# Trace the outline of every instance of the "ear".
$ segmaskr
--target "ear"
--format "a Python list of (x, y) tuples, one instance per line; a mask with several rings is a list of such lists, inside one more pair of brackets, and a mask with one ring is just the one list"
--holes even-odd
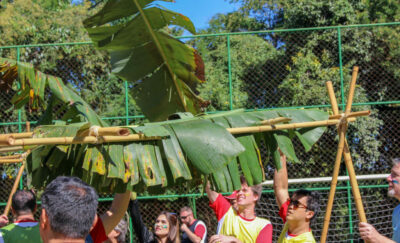
[(315, 213), (312, 211), (306, 211), (306, 218), (309, 222), (311, 220)]
[(93, 223), (90, 229), (90, 231), (94, 228), (97, 223), (98, 219), (98, 217), (96, 213), (95, 215), (95, 219), (94, 217)]
[(259, 200), (259, 195), (254, 193), (253, 192), (254, 196), (254, 202), (257, 202), (258, 198)]
[(45, 210), (45, 209), (42, 208), (40, 218), (40, 227), (42, 230), (47, 228), (49, 224), (49, 221), (48, 216)]

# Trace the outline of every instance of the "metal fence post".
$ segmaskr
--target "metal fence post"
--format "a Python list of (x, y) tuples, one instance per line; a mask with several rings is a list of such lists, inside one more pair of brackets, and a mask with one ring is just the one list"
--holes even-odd
[[(21, 119), (22, 114), (22, 110), (21, 110), (22, 108), (21, 107), (18, 111), (18, 132), (21, 133), (22, 131), (22, 117)], [(23, 174), (20, 179), (19, 186), (20, 190), (24, 189), (23, 188)], [(20, 49), (21, 48), (17, 47), (17, 60), (19, 63), (20, 59)], [(17, 81), (17, 86), (19, 90), (20, 86), (20, 85)], [(22, 167), (22, 162), (21, 165)]]
[(195, 218), (197, 218), (197, 214), (196, 203), (196, 199), (195, 201), (196, 197), (192, 197), (191, 200), (192, 198), (192, 210)]
[(228, 71), (229, 89), (229, 109), (232, 110), (233, 110), (233, 98), (232, 85), (232, 81), (231, 64), (230, 46), (230, 36), (228, 33), (227, 38), (227, 43), (228, 67)]
[(125, 111), (126, 121), (126, 125), (129, 125), (129, 106), (128, 91), (128, 85), (126, 80), (124, 81), (125, 89)]
[(342, 53), (341, 33), (341, 30), (340, 25), (338, 28), (337, 26), (338, 44), (338, 50), (339, 60), (340, 78), (341, 102), (342, 109), (344, 112), (345, 106), (345, 98), (344, 93), (343, 70)]

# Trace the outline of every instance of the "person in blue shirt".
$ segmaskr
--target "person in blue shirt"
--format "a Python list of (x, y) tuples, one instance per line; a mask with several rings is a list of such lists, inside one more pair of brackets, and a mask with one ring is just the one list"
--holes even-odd
[[(365, 241), (371, 243), (391, 243), (395, 242), (400, 243), (400, 203), (394, 210), (392, 216), (393, 237), (390, 239), (381, 234), (370, 224), (361, 222), (359, 225), (359, 230), (361, 238)], [(387, 179), (389, 185), (388, 190), (388, 196), (395, 198), (400, 201), (400, 158), (395, 158), (397, 159), (393, 159), (393, 166), (391, 170), (391, 173)]]

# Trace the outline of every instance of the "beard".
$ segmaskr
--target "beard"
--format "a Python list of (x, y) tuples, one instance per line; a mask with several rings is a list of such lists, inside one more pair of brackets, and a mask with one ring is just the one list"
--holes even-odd
[(387, 193), (388, 196), (391, 197), (395, 197), (395, 191), (392, 187), (392, 189), (389, 189)]

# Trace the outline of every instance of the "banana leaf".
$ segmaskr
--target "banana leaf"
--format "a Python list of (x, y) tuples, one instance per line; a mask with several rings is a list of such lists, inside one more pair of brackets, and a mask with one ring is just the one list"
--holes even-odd
[[(322, 120), (328, 118), (327, 113), (315, 110), (287, 110), (275, 111), (256, 111), (252, 112), (238, 111), (193, 117), (176, 115), (182, 119), (145, 124), (135, 127), (126, 126), (131, 132), (160, 137), (160, 141), (129, 142), (112, 144), (59, 146), (40, 146), (33, 150), (27, 161), (27, 169), (31, 184), (35, 186), (42, 186), (59, 174), (79, 176), (92, 185), (100, 192), (110, 192), (133, 188), (138, 191), (147, 190), (151, 193), (161, 193), (168, 187), (182, 184), (186, 181), (197, 180), (203, 175), (209, 175), (216, 190), (222, 192), (235, 190), (240, 188), (240, 175), (244, 175), (250, 185), (261, 183), (265, 176), (263, 169), (268, 160), (261, 161), (259, 148), (263, 143), (276, 167), (280, 169), (278, 146), (293, 162), (297, 159), (293, 148), (292, 139), (305, 135), (308, 144), (314, 144), (322, 134), (319, 130), (326, 128), (311, 128), (305, 134), (299, 129), (295, 129), (296, 137), (292, 138), (289, 131), (274, 131), (262, 133), (256, 136), (252, 134), (231, 135), (225, 128), (229, 127), (258, 126), (262, 121), (279, 117), (283, 115), (293, 119), (287, 123), (298, 121), (307, 121)], [(89, 128), (92, 124), (84, 123), (64, 125), (49, 125), (36, 127), (33, 134), (37, 137), (76, 136)], [(54, 158), (61, 158), (57, 162)]]
[(152, 0), (109, 0), (98, 13), (85, 20), (84, 24), (92, 40), (99, 49), (106, 50), (110, 53), (113, 73), (133, 84), (130, 93), (147, 118), (151, 121), (160, 121), (165, 120), (172, 114), (178, 112), (190, 112), (194, 114), (200, 113), (202, 107), (208, 104), (197, 96), (195, 88), (197, 84), (204, 82), (204, 63), (195, 50), (182, 42), (168, 35), (163, 31), (164, 27), (171, 25), (179, 26), (191, 33), (195, 33), (195, 29), (191, 21), (187, 17), (154, 4)]

